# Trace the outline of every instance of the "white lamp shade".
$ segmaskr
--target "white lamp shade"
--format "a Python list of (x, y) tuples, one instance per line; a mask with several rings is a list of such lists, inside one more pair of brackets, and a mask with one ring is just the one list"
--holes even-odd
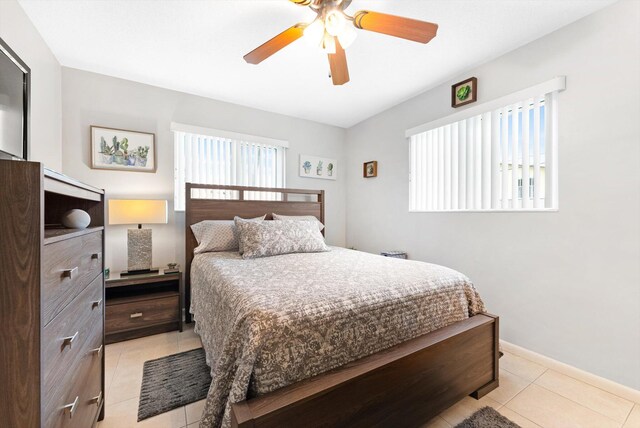
[(167, 200), (108, 200), (109, 225), (130, 224), (166, 224), (168, 221), (167, 206)]

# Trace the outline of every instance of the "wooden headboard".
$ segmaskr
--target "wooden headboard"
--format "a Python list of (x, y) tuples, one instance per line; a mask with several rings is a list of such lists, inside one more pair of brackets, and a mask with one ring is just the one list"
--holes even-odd
[(189, 313), (191, 294), (190, 272), (194, 249), (198, 245), (190, 226), (204, 220), (231, 220), (236, 216), (247, 218), (259, 217), (266, 214), (268, 219), (272, 219), (271, 213), (286, 215), (313, 215), (324, 224), (324, 190), (289, 189), (285, 188), (267, 188), (236, 186), (210, 185), (186, 183), (185, 200), (185, 240), (186, 248), (185, 257), (186, 261), (185, 272), (185, 294), (186, 322), (191, 322), (191, 314)]

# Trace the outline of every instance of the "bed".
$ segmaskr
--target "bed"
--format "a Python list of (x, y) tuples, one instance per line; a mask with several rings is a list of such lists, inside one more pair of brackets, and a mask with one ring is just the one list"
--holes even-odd
[[(284, 255), (245, 261), (235, 252), (192, 254), (196, 243), (189, 226), (203, 220), (231, 219), (236, 215), (249, 218), (272, 212), (288, 215), (313, 215), (324, 223), (324, 195), (322, 191), (215, 186), (187, 184), (186, 195), (187, 313), (195, 315), (196, 331), (202, 339), (213, 379), (200, 426), (266, 427), (289, 426), (419, 426), (469, 393), (478, 398), (498, 386), (498, 318), (486, 313), (476, 290), (464, 275), (442, 266), (389, 258), (333, 247), (331, 252)], [(247, 200), (245, 195), (258, 193), (272, 192), (268, 200)]]

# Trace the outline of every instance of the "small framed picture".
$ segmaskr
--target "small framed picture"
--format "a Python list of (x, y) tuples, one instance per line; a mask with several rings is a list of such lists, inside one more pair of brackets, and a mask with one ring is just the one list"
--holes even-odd
[(92, 168), (140, 172), (156, 172), (156, 157), (155, 134), (128, 130), (90, 126), (91, 140)]
[(377, 177), (377, 161), (368, 161), (370, 162), (365, 162), (363, 165), (363, 177), (366, 178)]
[(451, 106), (454, 108), (462, 106), (471, 103), (475, 102), (477, 99), (477, 77), (472, 77), (468, 79), (452, 85), (451, 96)]

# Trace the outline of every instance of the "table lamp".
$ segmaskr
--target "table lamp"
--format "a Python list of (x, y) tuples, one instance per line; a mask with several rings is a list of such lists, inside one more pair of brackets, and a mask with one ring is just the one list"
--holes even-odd
[(128, 266), (127, 271), (123, 271), (120, 275), (130, 275), (159, 272), (157, 268), (152, 268), (152, 229), (142, 229), (142, 224), (167, 224), (167, 200), (108, 200), (109, 225), (138, 224), (138, 229), (128, 229), (127, 234), (127, 242)]

